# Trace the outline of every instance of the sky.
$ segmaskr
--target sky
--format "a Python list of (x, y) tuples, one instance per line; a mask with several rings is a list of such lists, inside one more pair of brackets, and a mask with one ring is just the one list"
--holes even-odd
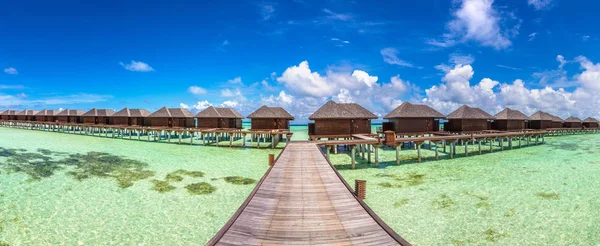
[(0, 10), (0, 109), (79, 109), (104, 108), (119, 110), (125, 107), (155, 110), (161, 107), (187, 107), (194, 113), (209, 106), (233, 107), (245, 116), (262, 105), (282, 106), (296, 117), (296, 122), (306, 122), (309, 115), (328, 100), (358, 103), (382, 117), (403, 102), (428, 104), (446, 115), (464, 104), (484, 109), (493, 115), (508, 106), (530, 115), (539, 109), (563, 117), (600, 117), (600, 35), (599, 1), (530, 0), (382, 1), (301, 0), (263, 1), (222, 0), (217, 1), (6, 1)]

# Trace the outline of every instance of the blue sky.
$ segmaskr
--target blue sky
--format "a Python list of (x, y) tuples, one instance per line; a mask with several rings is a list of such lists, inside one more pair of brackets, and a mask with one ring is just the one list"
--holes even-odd
[(530, 114), (540, 109), (562, 116), (600, 117), (600, 84), (599, 29), (595, 27), (600, 18), (595, 11), (600, 5), (597, 1), (528, 0), (516, 1), (467, 0), (459, 1), (257, 1), (227, 1), (199, 1), (142, 2), (136, 1), (21, 1), (5, 2), (0, 12), (0, 77), (0, 109), (110, 108), (118, 110), (124, 107), (157, 109), (163, 106), (176, 107), (184, 106), (195, 112), (208, 105), (236, 107), (244, 116), (263, 104), (285, 107), (302, 121), (327, 100), (358, 103), (383, 116), (400, 103), (406, 101), (429, 104), (446, 114), (464, 104), (480, 107), (493, 114), (508, 106)]

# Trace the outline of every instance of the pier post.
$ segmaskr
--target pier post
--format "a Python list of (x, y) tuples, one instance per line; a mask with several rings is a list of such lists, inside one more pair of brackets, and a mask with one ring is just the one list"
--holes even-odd
[(518, 147), (521, 148), (521, 144), (522, 136), (520, 136), (518, 140)]
[(493, 139), (490, 139), (489, 143), (490, 153), (493, 153), (493, 148), (492, 143), (493, 145), (492, 141), (493, 143)]
[(480, 156), (482, 154), (481, 145), (481, 140), (477, 140), (478, 144), (478, 149)]
[(362, 200), (364, 200), (366, 196), (366, 180), (355, 180), (355, 196)]
[(500, 138), (499, 142), (501, 149), (502, 152), (504, 149), (504, 143), (503, 142), (504, 138)]
[(436, 160), (439, 160), (439, 153), (438, 146), (439, 146), (438, 144), (439, 142), (435, 144), (435, 156)]
[(269, 166), (273, 166), (274, 162), (274, 154), (269, 154)]
[(400, 154), (401, 146), (400, 144), (396, 144), (395, 149), (396, 147), (396, 164), (399, 165), (400, 165)]
[(365, 145), (362, 144), (360, 145), (359, 146), (361, 154), (362, 161), (363, 160), (365, 160)]
[(229, 147), (232, 147), (233, 137), (231, 133), (229, 133)]
[(465, 157), (468, 156), (468, 141), (463, 141), (465, 149)]
[(242, 146), (245, 147), (246, 145), (246, 135), (244, 132), (243, 137), (243, 142)]
[(373, 145), (375, 158), (375, 167), (379, 167), (378, 149), (378, 146)]
[(330, 160), (330, 148), (331, 148), (328, 144), (326, 147), (326, 157), (329, 162)]
[(367, 157), (368, 161), (367, 161), (370, 165), (371, 161), (371, 154), (370, 145), (365, 145), (367, 153)]
[(538, 140), (539, 136), (537, 134), (535, 137), (535, 145), (538, 145)]
[(351, 147), (351, 153), (352, 165), (352, 169), (356, 169), (355, 168), (356, 160), (355, 162), (356, 155), (355, 151), (356, 147), (357, 146), (353, 145)]
[(454, 155), (453, 151), (454, 147), (454, 142), (451, 142), (450, 145), (450, 158), (453, 159)]
[(513, 149), (512, 142), (512, 137), (510, 137), (509, 140), (509, 148), (512, 149)]
[(443, 152), (446, 153), (446, 143), (447, 145), (446, 140), (443, 140), (442, 144), (443, 146)]
[(417, 143), (417, 150), (418, 158), (418, 162), (421, 163), (421, 158), (422, 160), (421, 155), (421, 143)]
[(542, 140), (542, 144), (546, 143), (545, 142), (544, 135), (541, 135)]

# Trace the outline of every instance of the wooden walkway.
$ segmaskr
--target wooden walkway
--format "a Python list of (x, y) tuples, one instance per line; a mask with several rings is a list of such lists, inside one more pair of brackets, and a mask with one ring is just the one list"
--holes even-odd
[(325, 157), (314, 142), (296, 142), (288, 144), (245, 202), (235, 214), (207, 245), (282, 245), (286, 244), (303, 245), (325, 244), (342, 245), (411, 245), (392, 230), (361, 200), (356, 196), (348, 185)]

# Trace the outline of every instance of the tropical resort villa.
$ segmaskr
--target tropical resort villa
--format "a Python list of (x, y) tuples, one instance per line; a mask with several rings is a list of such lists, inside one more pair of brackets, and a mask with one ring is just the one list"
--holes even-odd
[(552, 120), (551, 128), (562, 128), (564, 123), (564, 120), (557, 116), (551, 114)]
[(47, 122), (55, 122), (56, 120), (56, 115), (60, 112), (57, 110), (52, 110), (44, 109), (35, 114), (35, 119), (36, 121)]
[(194, 116), (188, 109), (182, 108), (171, 108), (163, 107), (149, 115), (146, 119), (150, 120), (150, 125), (154, 127), (192, 128), (195, 127), (195, 121)]
[(383, 122), (383, 131), (390, 130), (399, 133), (422, 133), (440, 130), (440, 120), (446, 118), (444, 115), (429, 106), (421, 104), (413, 104), (408, 102), (404, 102), (384, 117), (389, 122)]
[(564, 123), (563, 127), (566, 128), (582, 128), (582, 120), (579, 118), (572, 116), (570, 116), (564, 120)]
[(20, 112), (19, 112), (16, 114), (17, 118), (17, 120), (24, 121), (35, 121), (35, 115), (39, 112), (36, 110), (24, 110)]
[(15, 110), (4, 110), (0, 115), (0, 119), (5, 120), (14, 120), (18, 119), (16, 117), (17, 111)]
[(532, 129), (536, 129), (541, 130), (549, 128), (552, 128), (553, 123), (554, 119), (553, 116), (547, 113), (540, 110), (533, 114), (529, 117), (529, 128)]
[(110, 116), (110, 125), (137, 126), (149, 126), (151, 122), (145, 120), (150, 114), (150, 112), (144, 109), (130, 109), (126, 107)]
[(242, 122), (243, 116), (236, 111), (232, 108), (216, 108), (211, 105), (194, 116), (197, 118), (197, 127), (209, 129), (214, 128), (237, 129), (242, 129)]
[(309, 119), (314, 121), (314, 123), (309, 123), (308, 127), (309, 131), (309, 135), (313, 138), (317, 138), (320, 136), (345, 137), (349, 137), (353, 134), (371, 134), (371, 120), (379, 118), (377, 116), (360, 105), (355, 103), (337, 103), (331, 100), (327, 102), (310, 116)]
[(583, 122), (583, 127), (588, 128), (598, 128), (599, 126), (599, 121), (596, 119), (591, 117), (587, 117)]
[(508, 131), (521, 130), (528, 128), (527, 127), (528, 116), (517, 110), (514, 110), (509, 108), (505, 108), (505, 109), (501, 111), (495, 115), (495, 119), (492, 123), (492, 130)]
[(477, 132), (481, 131), (490, 130), (490, 122), (495, 117), (478, 108), (470, 107), (466, 105), (463, 105), (453, 112), (447, 116), (448, 122), (445, 123), (444, 128), (446, 131), (455, 132)]
[(99, 109), (93, 108), (87, 112), (82, 115), (83, 123), (86, 124), (106, 124), (106, 125), (110, 124), (109, 117), (113, 115), (115, 113), (113, 110), (109, 109)]
[(294, 120), (294, 117), (288, 112), (284, 109), (280, 107), (269, 107), (264, 105), (255, 111), (248, 115), (247, 118), (251, 119), (251, 129), (256, 130), (290, 130), (290, 121)]
[(84, 111), (80, 110), (65, 109), (57, 114), (56, 116), (56, 120), (60, 123), (70, 123), (74, 124), (83, 123), (81, 116), (84, 114)]

